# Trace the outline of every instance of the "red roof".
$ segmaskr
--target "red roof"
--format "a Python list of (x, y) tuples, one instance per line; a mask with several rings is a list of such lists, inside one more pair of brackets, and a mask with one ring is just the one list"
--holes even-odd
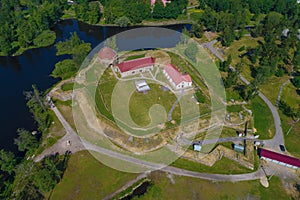
[(187, 82), (192, 82), (192, 80), (190, 76), (191, 75), (185, 74), (181, 74), (176, 67), (177, 66), (171, 65), (173, 64), (169, 64), (165, 66), (164, 69), (176, 85), (177, 85), (184, 81)]
[(289, 156), (281, 154), (275, 152), (260, 148), (259, 151), (260, 149), (260, 156), (263, 157), (269, 158), (274, 160), (278, 161), (295, 166), (300, 167), (300, 160), (296, 158)]
[(155, 58), (149, 57), (143, 57), (145, 58), (134, 59), (136, 60), (125, 61), (118, 64), (117, 66), (122, 73), (125, 72), (138, 69), (145, 67), (150, 66), (155, 64)]
[(98, 53), (98, 57), (101, 59), (106, 59), (110, 60), (114, 58), (116, 56), (116, 52), (112, 49), (108, 47), (103, 47)]

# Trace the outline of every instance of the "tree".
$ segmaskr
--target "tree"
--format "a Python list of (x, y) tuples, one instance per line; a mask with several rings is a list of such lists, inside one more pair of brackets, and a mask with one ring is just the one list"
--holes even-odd
[(71, 33), (70, 39), (66, 39), (68, 40), (58, 42), (55, 46), (57, 50), (57, 51), (56, 55), (73, 54), (74, 54), (75, 51), (77, 51), (78, 46), (84, 43), (78, 36), (77, 32), (72, 32), (74, 33)]
[(46, 192), (50, 191), (56, 184), (57, 183), (55, 179), (53, 179), (51, 172), (47, 169), (44, 168), (44, 169), (39, 170), (34, 176), (34, 183), (41, 191), (45, 193)]
[(285, 115), (289, 117), (293, 117), (295, 114), (293, 111), (293, 110), (287, 103), (282, 100), (280, 100), (278, 105), (280, 110), (282, 110), (282, 111)]
[(47, 31), (44, 31), (36, 37), (33, 41), (34, 45), (39, 47), (43, 47), (48, 46), (54, 43), (56, 38), (56, 36), (55, 32), (49, 30), (45, 30)]
[(81, 44), (75, 48), (73, 50), (72, 54), (72, 58), (77, 67), (81, 66), (82, 63), (88, 54), (91, 50), (91, 46), (90, 43), (84, 43), (82, 44)]
[(89, 5), (87, 0), (83, 1), (75, 5), (75, 13), (76, 17), (86, 22), (90, 21), (89, 20)]
[(28, 131), (22, 128), (20, 128), (17, 130), (18, 136), (15, 140), (14, 138), (14, 143), (18, 146), (18, 150), (21, 151), (29, 151), (34, 149), (38, 147), (39, 144), (37, 138)]
[(232, 61), (232, 57), (230, 54), (227, 59), (225, 61), (221, 62), (220, 63), (220, 70), (225, 72), (229, 72), (230, 70), (230, 66)]
[(224, 30), (223, 34), (223, 38), (222, 43), (223, 45), (228, 47), (233, 42), (235, 38), (235, 35), (234, 30), (228, 27), (227, 26)]
[(256, 87), (254, 87), (250, 85), (239, 85), (236, 87), (235, 88), (243, 99), (247, 101), (248, 101), (254, 98), (258, 93), (258, 88)]
[(190, 31), (192, 35), (193, 36), (199, 38), (201, 38), (204, 32), (204, 29), (203, 24), (193, 24), (191, 28), (191, 31)]
[(290, 81), (293, 83), (295, 87), (300, 88), (300, 76), (296, 76)]
[(96, 24), (100, 19), (101, 15), (99, 4), (99, 3), (95, 1), (96, 2), (90, 2), (88, 8), (89, 6), (88, 17), (88, 22), (92, 24)]
[(37, 187), (35, 187), (32, 180), (33, 180), (34, 175), (37, 171), (36, 165), (33, 161), (27, 160), (17, 166), (15, 171), (16, 175), (13, 183), (13, 187), (12, 191), (13, 191), (11, 198), (14, 199), (33, 199), (40, 200), (44, 199), (42, 194)]
[(9, 151), (4, 151), (6, 150), (2, 149), (0, 151), (0, 169), (3, 171), (9, 173), (7, 174), (12, 174), (13, 170), (14, 171), (16, 163), (16, 159), (14, 154), (13, 153)]
[(112, 11), (108, 9), (108, 7), (104, 10), (104, 14), (105, 22), (108, 24), (113, 24), (116, 18), (116, 16)]
[(56, 78), (66, 79), (71, 77), (74, 76), (91, 49), (91, 45), (90, 43), (86, 43), (79, 38), (76, 32), (72, 33), (71, 32), (71, 37), (65, 41), (62, 42), (62, 41), (56, 44), (57, 51), (57, 55), (71, 54), (72, 55), (72, 59), (66, 59), (57, 63), (56, 62), (55, 68), (52, 73), (51, 75)]
[(29, 110), (33, 115), (35, 120), (38, 124), (38, 129), (41, 131), (43, 131), (50, 126), (51, 120), (51, 116), (48, 109), (47, 104), (44, 97), (35, 85), (32, 85), (32, 91), (25, 91), (24, 94), (27, 101), (27, 104), (26, 104), (29, 109)]
[(121, 27), (127, 27), (130, 23), (130, 19), (128, 17), (124, 16), (122, 16), (122, 17), (116, 20), (115, 19), (115, 23), (119, 25)]
[[(31, 0), (22, 1), (16, 0), (4, 0), (0, 2), (0, 48), (1, 53), (5, 55), (10, 55), (16, 52), (20, 48), (27, 48), (34, 45), (33, 41), (44, 31), (49, 29), (62, 15), (65, 8), (66, 8), (67, 2), (62, 0), (41, 1)], [(23, 10), (24, 6), (28, 8), (27, 10)]]
[(188, 30), (185, 28), (182, 30), (182, 32), (180, 36), (180, 40), (181, 44), (186, 45), (188, 42), (189, 38), (189, 34), (190, 34)]
[(224, 81), (224, 84), (225, 88), (230, 88), (231, 86), (236, 84), (237, 82), (238, 77), (236, 72), (231, 70), (229, 70), (228, 75)]
[[(71, 77), (75, 75), (75, 74), (78, 70), (78, 68), (76, 64), (73, 60), (69, 59), (64, 59), (66, 60), (61, 61), (57, 63), (56, 62), (55, 68), (52, 72), (51, 76), (53, 76), (55, 78), (59, 78), (63, 79), (63, 80)], [(80, 55), (79, 53), (78, 57)]]
[(146, 4), (145, 3), (140, 1), (137, 1), (131, 4), (126, 4), (126, 14), (132, 23), (137, 24), (135, 23), (140, 23), (144, 20), (150, 17), (151, 11), (150, 6)]

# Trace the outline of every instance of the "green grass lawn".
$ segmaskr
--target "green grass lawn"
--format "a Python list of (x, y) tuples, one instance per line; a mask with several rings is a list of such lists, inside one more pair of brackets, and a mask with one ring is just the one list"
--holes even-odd
[(260, 91), (270, 100), (273, 105), (275, 105), (277, 100), (278, 95), (280, 88), (281, 85), (289, 79), (289, 77), (288, 76), (280, 77), (273, 76), (269, 78), (267, 82), (259, 87)]
[[(256, 199), (287, 199), (288, 197), (279, 178), (274, 176), (270, 181), (270, 188), (264, 188), (259, 182), (259, 180), (254, 181), (230, 182), (215, 182), (193, 178), (173, 175), (174, 184), (172, 184), (164, 172), (152, 172), (149, 177), (151, 181), (151, 186), (148, 188), (146, 193), (137, 199), (151, 199), (156, 200), (161, 199), (165, 200), (172, 199), (246, 199), (253, 196)], [(54, 189), (49, 199), (55, 199), (74, 200), (78, 199), (82, 200), (97, 199), (102, 199), (111, 193), (115, 191), (124, 185), (129, 181), (136, 178), (137, 174), (133, 174), (120, 172), (105, 166), (95, 159), (86, 151), (82, 151), (74, 154), (70, 158), (69, 163), (62, 180)], [(224, 168), (229, 167), (225, 163)]]
[(145, 54), (138, 54), (136, 55), (129, 56), (124, 60), (127, 61), (132, 60), (145, 57)]
[(72, 82), (68, 83), (66, 83), (61, 86), (61, 89), (64, 91), (68, 91), (73, 90), (74, 86), (74, 83)]
[(229, 48), (225, 49), (225, 53), (226, 57), (230, 55), (232, 56), (232, 63), (233, 65), (237, 64), (240, 60), (239, 54), (240, 55), (245, 52), (245, 50), (241, 52), (240, 53), (239, 49), (244, 46), (245, 48), (249, 47), (253, 48), (257, 46), (258, 44), (257, 40), (258, 41), (262, 39), (260, 38), (254, 38), (246, 36), (244, 37), (243, 37), (239, 40), (235, 40), (230, 46)]
[(71, 126), (74, 130), (76, 130), (75, 121), (74, 123), (73, 117), (72, 106), (71, 108), (72, 101), (70, 100), (63, 102), (65, 101), (55, 100), (54, 99), (54, 103), (59, 110), (62, 114), (66, 120)]
[[(164, 107), (167, 114), (175, 102), (177, 98), (171, 91), (163, 91), (160, 86), (161, 85), (150, 83), (149, 86), (151, 89), (146, 93), (148, 94), (138, 93), (136, 90), (131, 97), (129, 104), (129, 110), (132, 118), (134, 122), (141, 126), (145, 126), (152, 122), (149, 115), (149, 111), (152, 106), (156, 104), (158, 104)], [(178, 122), (180, 121), (180, 108), (179, 103), (175, 108), (172, 115), (173, 119)]]
[(229, 100), (233, 99), (237, 101), (241, 101), (242, 102), (243, 100), (239, 93), (235, 90), (232, 88), (228, 88), (224, 91), (226, 91), (226, 97), (227, 101), (231, 101)]
[(97, 88), (95, 96), (95, 100), (97, 108), (100, 113), (106, 117), (111, 120), (115, 120), (114, 119), (111, 113), (111, 100), (112, 92), (117, 82), (116, 78), (113, 75), (110, 68), (109, 68), (105, 70)]
[(236, 137), (237, 135), (237, 133), (235, 129), (227, 127), (223, 127), (223, 129), (220, 137), (224, 138), (227, 137)]
[(144, 200), (151, 200), (196, 199), (213, 199), (217, 200), (230, 199), (260, 199), (264, 200), (273, 199), (289, 199), (289, 198), (279, 178), (275, 177), (271, 179), (269, 188), (265, 188), (260, 184), (259, 180), (252, 181), (232, 182), (215, 182), (199, 179), (194, 178), (177, 176), (173, 176), (174, 184), (172, 184), (170, 180), (165, 173), (157, 172), (152, 174), (151, 178), (153, 183), (144, 195), (137, 199)]
[[(248, 37), (243, 37), (239, 40), (234, 41), (230, 46), (230, 47), (225, 49), (224, 51), (225, 53), (225, 57), (228, 57), (230, 54), (232, 57), (232, 63), (231, 63), (234, 67), (237, 63), (241, 62), (242, 58), (238, 57), (244, 53), (246, 53), (246, 50), (242, 51), (239, 51), (240, 48), (244, 46), (245, 48), (249, 47), (253, 48), (257, 46), (259, 40), (262, 40), (262, 38), (254, 38), (250, 37), (246, 36)], [(246, 79), (250, 81), (253, 79), (251, 75), (251, 71), (249, 66), (248, 65), (252, 63), (245, 57), (243, 59), (246, 64), (242, 69), (241, 71), (241, 75), (243, 75)]]
[(58, 140), (65, 135), (65, 130), (60, 122), (53, 111), (52, 110), (50, 111), (52, 122), (50, 126), (47, 130), (48, 131), (43, 132), (42, 138), (42, 142), (41, 144), (36, 151), (36, 154), (40, 154), (41, 153), (47, 148), (51, 146)]
[(108, 167), (102, 164), (97, 160), (93, 157), (92, 157), (88, 151), (82, 151), (76, 153), (72, 155), (69, 161), (68, 166), (66, 170), (62, 180), (54, 189), (49, 199), (55, 199), (73, 200), (77, 199), (84, 200), (97, 199), (101, 199), (120, 188), (124, 185), (129, 181), (136, 178), (138, 174), (133, 174), (121, 172)]
[(300, 159), (300, 147), (299, 143), (300, 131), (300, 121), (294, 125), (288, 134), (287, 136), (287, 133), (291, 126), (295, 121), (292, 118), (288, 117), (285, 115), (280, 111), (279, 110), (280, 117), (281, 119), (283, 132), (285, 140), (285, 146), (288, 152), (289, 152)]
[(299, 106), (300, 102), (300, 96), (298, 93), (297, 95), (296, 87), (290, 82), (283, 88), (281, 100), (285, 101), (287, 104), (293, 108), (295, 108)]
[(222, 158), (222, 159), (218, 161), (211, 167), (195, 162), (182, 158), (177, 159), (176, 161), (171, 164), (172, 166), (176, 167), (193, 171), (201, 172), (206, 173), (211, 173), (230, 174), (236, 174), (253, 172), (252, 170), (248, 169), (241, 165), (227, 158), (223, 157)]
[[(270, 110), (267, 105), (263, 102), (264, 101), (257, 96), (251, 100), (251, 104), (246, 106), (247, 107), (252, 110), (252, 111), (254, 118), (254, 126), (257, 130), (257, 132), (260, 136), (260, 139), (267, 139), (272, 138), (275, 132), (275, 128), (273, 116)], [(269, 131), (272, 133), (271, 135), (269, 132)]]
[(243, 110), (243, 108), (239, 105), (234, 105), (230, 106), (227, 106), (226, 108), (228, 112), (239, 112)]
[[(148, 125), (151, 121), (149, 114), (149, 110), (153, 105), (157, 104), (162, 105), (165, 109), (167, 114), (176, 100), (177, 99), (175, 95), (169, 91), (163, 91), (159, 84), (149, 83), (150, 89), (147, 94), (139, 93), (135, 91), (130, 99), (129, 106), (130, 115), (135, 123), (140, 126), (144, 126)], [(110, 69), (107, 69), (104, 73), (103, 77), (100, 82), (95, 96), (96, 100), (96, 105), (99, 112), (109, 119), (113, 121), (114, 119), (111, 113), (111, 99), (113, 90), (117, 84), (117, 80), (115, 78), (111, 73)], [(180, 106), (177, 106), (173, 113), (173, 118), (179, 122), (180, 114)], [(134, 84), (132, 81), (130, 84)]]

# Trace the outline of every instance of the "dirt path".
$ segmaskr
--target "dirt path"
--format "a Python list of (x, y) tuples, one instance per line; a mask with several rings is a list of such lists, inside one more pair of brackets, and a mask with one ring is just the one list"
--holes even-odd
[(103, 200), (109, 200), (111, 199), (122, 192), (123, 191), (130, 187), (140, 180), (147, 177), (148, 173), (145, 173), (141, 174), (135, 179), (128, 182), (123, 186), (116, 191), (107, 196), (108, 197), (103, 198)]
[[(260, 92), (259, 92), (258, 96), (265, 102), (271, 111), (273, 117), (276, 130), (275, 134), (273, 138), (268, 140), (264, 140), (265, 146), (275, 150), (280, 151), (279, 145), (284, 143), (283, 131), (282, 130), (280, 117), (276, 107), (269, 101), (269, 99)], [(223, 62), (225, 60), (218, 52), (214, 47), (213, 45), (218, 41), (215, 40), (207, 43), (204, 43), (203, 46), (204, 47), (210, 50), (212, 54), (213, 54)], [(245, 84), (249, 85), (250, 83), (246, 78), (241, 75), (239, 75), (239, 77)], [(234, 71), (235, 69), (234, 67), (230, 65), (230, 69)]]

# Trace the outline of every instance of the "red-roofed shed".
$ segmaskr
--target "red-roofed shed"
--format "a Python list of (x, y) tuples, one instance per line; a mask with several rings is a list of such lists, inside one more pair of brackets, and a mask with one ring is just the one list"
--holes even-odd
[(114, 59), (117, 54), (116, 53), (114, 50), (108, 47), (103, 47), (98, 53), (98, 57), (101, 59), (105, 60), (109, 60)]
[(282, 165), (293, 168), (295, 169), (300, 167), (300, 160), (296, 158), (286, 155), (274, 152), (266, 149), (261, 148), (260, 147), (259, 152), (260, 157), (268, 161), (269, 161)]
[(155, 62), (155, 58), (149, 57), (143, 57), (145, 58), (133, 59), (135, 60), (126, 61), (122, 62), (117, 65), (117, 71), (120, 72), (122, 77), (135, 74), (144, 72), (148, 70), (153, 70), (153, 69)]
[(189, 74), (181, 74), (176, 67), (172, 64), (168, 64), (164, 67), (164, 71), (163, 71), (165, 75), (171, 84), (175, 89), (181, 89), (189, 87), (192, 85), (192, 80)]

